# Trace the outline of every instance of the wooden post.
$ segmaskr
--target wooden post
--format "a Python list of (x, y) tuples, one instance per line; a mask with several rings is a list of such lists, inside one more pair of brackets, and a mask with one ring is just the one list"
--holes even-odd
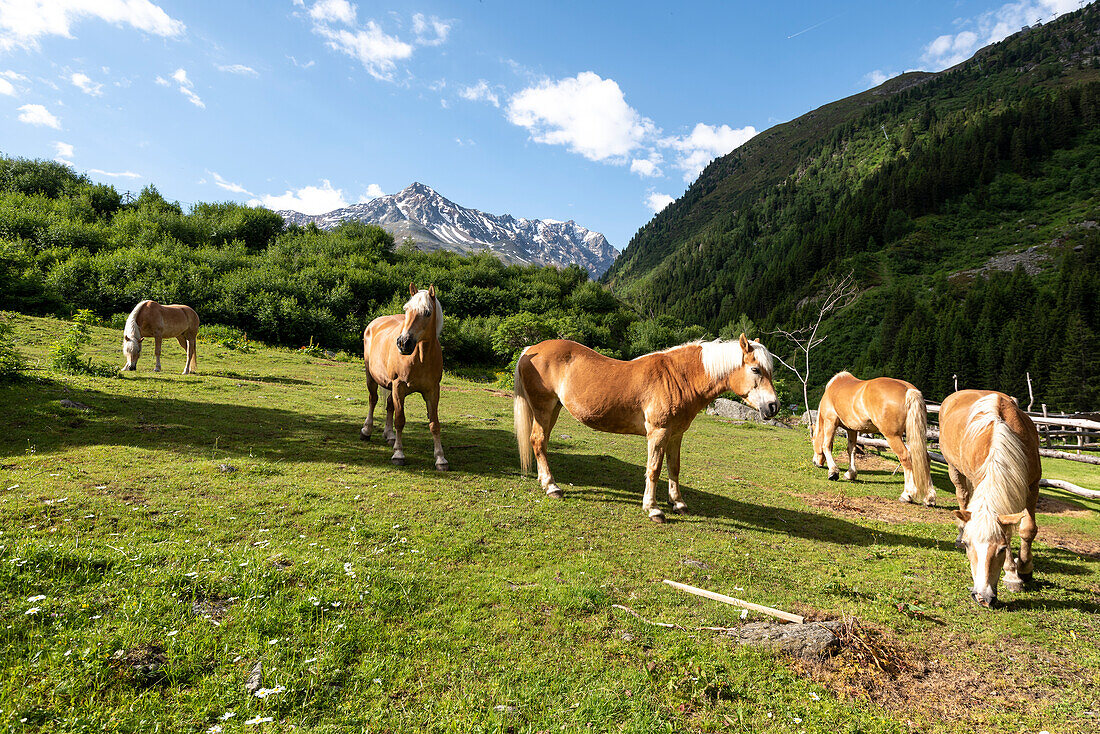
[(801, 624), (805, 622), (805, 618), (800, 615), (793, 614), (769, 607), (752, 603), (728, 596), (666, 579), (663, 579), (664, 583), (675, 588), (688, 593), (728, 604), (763, 613), (790, 622)]
[[(1049, 424), (1044, 423), (1042, 431), (1045, 442), (1046, 447), (1049, 448), (1051, 447), (1051, 442), (1050, 438), (1048, 434), (1049, 430)], [(1047, 404), (1043, 403), (1041, 406), (1044, 419), (1048, 418)]]
[(1032, 389), (1032, 384), (1030, 378), (1030, 373), (1026, 372), (1026, 377), (1028, 388), (1029, 398), (1029, 402), (1027, 410), (1029, 412), (1031, 411), (1034, 400)]
[(1079, 456), (1081, 452), (1080, 448), (1084, 443), (1083, 428), (1079, 426), (1076, 428), (1077, 436), (1077, 446), (1079, 447), (1076, 452)]
[(958, 389), (957, 378), (957, 374), (953, 374), (952, 376), (954, 387), (954, 389), (957, 393)]

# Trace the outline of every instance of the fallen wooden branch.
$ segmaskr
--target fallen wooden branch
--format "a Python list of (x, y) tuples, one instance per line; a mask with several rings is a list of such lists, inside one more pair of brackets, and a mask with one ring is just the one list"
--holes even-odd
[(739, 628), (719, 627), (696, 627), (688, 628), (677, 624), (656, 622), (649, 620), (630, 608), (619, 604), (613, 604), (612, 607), (624, 611), (643, 622), (650, 625), (659, 627), (685, 630), (702, 631), (710, 631), (723, 633), (736, 631)]
[[(1061, 489), (1072, 494), (1091, 499), (1100, 499), (1100, 491), (1087, 489), (1064, 480), (1041, 478), (1039, 487), (1049, 487)], [(856, 440), (861, 444), (879, 448), (889, 448), (888, 443), (882, 439), (870, 439), (861, 437)], [(947, 464), (946, 459), (939, 453), (929, 449), (928, 454), (931, 459), (940, 463)], [(1043, 450), (1039, 452), (1044, 455)]]
[(763, 613), (786, 621), (801, 624), (805, 623), (805, 617), (789, 613), (766, 606), (760, 605), (688, 585), (666, 579), (664, 583), (685, 592), (724, 603)]

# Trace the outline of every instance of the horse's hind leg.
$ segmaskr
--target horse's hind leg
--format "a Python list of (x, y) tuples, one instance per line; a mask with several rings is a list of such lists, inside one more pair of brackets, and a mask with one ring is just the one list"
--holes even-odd
[(548, 464), (547, 455), (548, 439), (559, 415), (562, 405), (554, 395), (552, 406), (532, 404), (533, 422), (531, 434), (531, 441), (537, 466), (540, 485), (549, 497), (561, 499), (563, 495), (561, 488), (556, 485)]
[(813, 452), (813, 464), (818, 467), (824, 467), (826, 464), (825, 454), (823, 448), (826, 431), (825, 409), (819, 405), (818, 415), (812, 438)]
[(161, 353), (162, 337), (158, 335), (159, 336), (155, 336), (155, 372), (161, 372)]
[(192, 373), (192, 364), (194, 344), (192, 338), (185, 335), (179, 335), (176, 340), (185, 351), (185, 365), (182, 374), (186, 375)]
[(679, 483), (680, 457), (683, 434), (681, 433), (669, 439), (666, 449), (666, 455), (668, 463), (668, 483), (669, 499), (672, 506), (672, 511), (678, 514), (684, 514), (688, 508), (682, 498)]
[(847, 443), (847, 449), (849, 465), (845, 475), (846, 479), (850, 481), (855, 481), (857, 476), (856, 463), (855, 457), (858, 437), (858, 432), (850, 429), (846, 429)]
[(378, 386), (371, 376), (370, 377), (369, 368), (366, 372), (367, 387), (369, 396), (368, 409), (368, 415), (360, 432), (360, 438), (363, 440), (369, 440), (373, 429), (373, 421), (375, 409), (378, 401)]
[(441, 440), (441, 428), (438, 416), (439, 388), (435, 385), (435, 388), (424, 394), (429, 422), (429, 429), (432, 435), (434, 443), (435, 468), (440, 471), (449, 471), (449, 464), (444, 455)]
[(394, 399), (392, 389), (383, 388), (386, 398), (386, 419), (383, 432), (383, 436), (387, 443), (392, 446), (395, 440), (394, 423)]
[(923, 491), (916, 486), (913, 476), (911, 456), (900, 435), (884, 434), (890, 448), (896, 455), (902, 468), (904, 477), (904, 486), (903, 491), (899, 497), (899, 501), (915, 503), (917, 495)]

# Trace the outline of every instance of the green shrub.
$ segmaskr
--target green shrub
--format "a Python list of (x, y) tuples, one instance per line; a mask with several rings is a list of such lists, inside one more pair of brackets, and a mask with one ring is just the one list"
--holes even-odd
[(13, 379), (19, 376), (26, 368), (26, 364), (21, 354), (16, 350), (13, 334), (13, 328), (4, 314), (0, 313), (0, 381)]
[(254, 351), (254, 343), (249, 340), (247, 334), (241, 330), (234, 327), (217, 324), (204, 324), (200, 327), (199, 340), (217, 345), (237, 352), (250, 353)]
[(98, 319), (92, 311), (82, 308), (74, 317), (72, 326), (64, 338), (50, 345), (50, 366), (54, 369), (72, 374), (85, 374), (103, 377), (118, 376), (118, 371), (111, 367), (96, 363), (82, 354), (82, 348), (90, 342), (89, 327), (97, 324)]

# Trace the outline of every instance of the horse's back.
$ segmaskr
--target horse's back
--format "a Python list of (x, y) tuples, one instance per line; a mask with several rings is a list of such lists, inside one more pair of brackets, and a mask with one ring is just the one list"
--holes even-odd
[(883, 377), (861, 380), (846, 372), (837, 374), (828, 384), (822, 401), (825, 406), (821, 409), (831, 409), (835, 412), (841, 424), (852, 430), (884, 432), (899, 434), (904, 433), (906, 413), (905, 396), (908, 390), (917, 388), (907, 381), (888, 377)]
[(1032, 481), (1037, 482), (1041, 474), (1038, 433), (1033, 420), (1021, 410), (1010, 396), (996, 391), (968, 389), (952, 393), (941, 404), (939, 416), (941, 450), (948, 462), (970, 478), (975, 478), (987, 457), (990, 449), (993, 424), (975, 434), (970, 435), (968, 444), (968, 430), (976, 403), (980, 400), (996, 395), (994, 411), (996, 415), (1022, 443), (1029, 460)]

